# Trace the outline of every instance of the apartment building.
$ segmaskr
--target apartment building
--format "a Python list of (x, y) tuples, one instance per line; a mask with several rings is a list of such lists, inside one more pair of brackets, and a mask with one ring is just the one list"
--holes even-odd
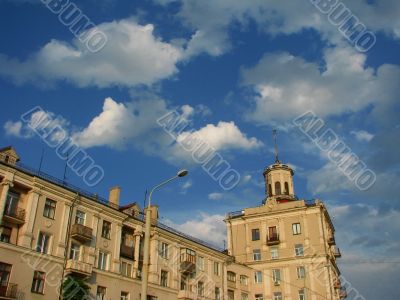
[[(13, 147), (0, 149), (0, 294), (0, 299), (59, 299), (60, 284), (65, 277), (71, 275), (88, 283), (91, 295), (87, 299), (108, 299), (135, 300), (140, 298), (144, 232), (143, 213), (135, 203), (124, 206), (119, 205), (120, 188), (111, 188), (108, 200), (86, 192), (45, 174), (18, 164), (19, 158)], [(203, 299), (252, 299), (252, 269), (236, 262), (224, 251), (173, 229), (158, 222), (158, 210), (156, 206), (151, 207), (152, 221), (148, 300)]]
[(262, 299), (280, 300), (285, 299), (314, 300), (346, 298), (346, 292), (341, 286), (339, 278), (340, 274), (336, 260), (341, 254), (335, 243), (334, 228), (325, 205), (319, 200), (308, 201), (299, 199), (295, 196), (293, 181), (294, 170), (287, 165), (283, 164), (276, 157), (276, 162), (264, 170), (264, 177), (267, 197), (264, 201), (263, 205), (228, 214), (225, 220), (228, 230), (228, 254), (233, 256), (237, 262), (247, 265), (255, 270), (255, 283), (252, 288), (257, 300)]
[[(335, 245), (334, 228), (324, 205), (320, 200), (311, 202), (297, 199), (294, 193), (292, 169), (278, 161), (264, 171), (267, 195), (263, 205), (228, 214), (225, 220), (228, 231), (228, 249), (220, 249), (158, 222), (158, 206), (151, 206), (152, 223), (150, 249), (149, 290), (148, 300), (197, 299), (228, 300), (297, 300), (338, 299), (345, 296), (338, 279), (339, 271), (335, 260), (341, 255)], [(60, 283), (68, 276), (84, 280), (90, 288), (90, 296), (86, 299), (104, 299), (140, 300), (141, 272), (143, 263), (144, 213), (136, 203), (120, 205), (120, 187), (111, 188), (108, 199), (104, 199), (21, 164), (15, 150), (11, 146), (0, 150), (0, 299), (59, 299)]]

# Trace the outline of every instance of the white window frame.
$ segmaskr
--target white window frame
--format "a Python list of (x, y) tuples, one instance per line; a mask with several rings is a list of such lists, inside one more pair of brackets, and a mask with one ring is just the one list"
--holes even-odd
[(305, 289), (301, 289), (298, 291), (299, 299), (300, 300), (306, 300), (306, 294)]
[(264, 300), (264, 298), (263, 294), (256, 294), (255, 296), (255, 300)]
[(48, 254), (50, 249), (51, 235), (47, 233), (40, 231), (38, 237), (37, 242), (36, 251), (41, 253), (44, 254)]
[(204, 271), (205, 269), (205, 262), (204, 264), (205, 258), (201, 256), (198, 256), (197, 259), (197, 264), (198, 268), (200, 271)]
[(101, 270), (107, 271), (109, 263), (108, 264), (109, 257), (109, 253), (103, 251), (99, 251), (98, 260), (97, 268)]
[(125, 261), (121, 261), (121, 274), (122, 276), (132, 278), (133, 276), (133, 264), (129, 262)]
[(280, 292), (275, 292), (273, 295), (273, 300), (282, 300), (282, 293)]
[(241, 300), (249, 300), (248, 294), (247, 293), (243, 293), (242, 291), (241, 296)]
[(197, 286), (197, 295), (201, 297), (205, 296), (204, 295), (204, 282), (200, 281), (198, 281)]
[(281, 281), (281, 270), (279, 269), (273, 269), (272, 272), (272, 278), (275, 285), (279, 285)]
[[(169, 272), (165, 270), (161, 270), (160, 275), (160, 286), (164, 287), (168, 287), (169, 286), (168, 284)], [(166, 275), (164, 278), (163, 274)]]
[(168, 253), (169, 244), (165, 242), (161, 241), (159, 241), (159, 253), (160, 257), (165, 258), (163, 259), (168, 259), (169, 253)]
[(125, 291), (121, 291), (121, 293), (120, 300), (129, 300), (130, 298), (130, 293)]
[(240, 275), (240, 281), (241, 285), (247, 286), (248, 284), (248, 277), (245, 275)]
[(256, 261), (261, 261), (261, 250), (259, 249), (254, 249), (253, 252), (253, 260)]
[[(80, 259), (81, 246), (77, 243), (72, 242), (71, 244), (69, 258), (70, 259), (74, 260), (79, 261)], [(78, 247), (75, 247), (76, 246)]]
[(76, 224), (85, 225), (86, 219), (86, 213), (84, 211), (78, 210), (76, 212), (75, 218), (75, 222)]
[(305, 268), (304, 266), (298, 266), (297, 269), (297, 278), (300, 279), (304, 279), (306, 277), (306, 273)]
[(263, 281), (262, 271), (255, 271), (254, 274), (254, 282), (258, 284), (262, 283)]
[(55, 214), (57, 203), (55, 200), (50, 199), (46, 198), (45, 203), (45, 204), (43, 212), (43, 216), (50, 219), (55, 219)]
[[(96, 296), (96, 300), (106, 300), (107, 292), (107, 288), (102, 286), (97, 286)], [(100, 294), (99, 295), (100, 290), (104, 291), (104, 293)]]
[(214, 275), (220, 276), (220, 263), (218, 262), (214, 262)]
[(279, 259), (279, 248), (277, 247), (272, 247), (270, 248), (270, 252), (271, 258), (272, 260)]
[(300, 223), (293, 223), (292, 225), (292, 229), (293, 235), (297, 235), (301, 234), (301, 227)]

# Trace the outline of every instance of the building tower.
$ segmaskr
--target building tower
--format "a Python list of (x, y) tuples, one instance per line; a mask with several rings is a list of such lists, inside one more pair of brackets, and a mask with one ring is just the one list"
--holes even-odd
[(236, 261), (254, 269), (254, 281), (253, 290), (256, 300), (269, 299), (278, 300), (285, 299), (314, 300), (323, 299), (338, 300), (343, 298), (347, 295), (339, 280), (340, 274), (336, 261), (341, 255), (339, 250), (336, 246), (334, 235), (335, 230), (328, 212), (322, 201), (298, 199), (295, 195), (293, 181), (293, 169), (279, 160), (276, 138), (276, 131), (274, 131), (275, 153), (275, 161), (264, 170), (266, 197), (260, 206), (246, 208), (240, 211), (229, 213), (225, 219), (228, 235), (228, 253), (235, 257)]

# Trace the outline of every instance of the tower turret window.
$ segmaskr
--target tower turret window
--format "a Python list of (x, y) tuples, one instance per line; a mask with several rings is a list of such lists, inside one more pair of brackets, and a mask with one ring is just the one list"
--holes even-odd
[(287, 195), (289, 195), (289, 187), (288, 182), (285, 182), (284, 184), (285, 192), (283, 192)]
[(281, 195), (281, 186), (280, 182), (275, 182), (275, 195)]

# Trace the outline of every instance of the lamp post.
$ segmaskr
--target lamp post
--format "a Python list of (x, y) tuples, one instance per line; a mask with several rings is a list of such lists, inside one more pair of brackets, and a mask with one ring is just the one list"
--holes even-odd
[(153, 192), (157, 189), (165, 185), (175, 179), (179, 177), (183, 177), (188, 174), (188, 170), (181, 170), (173, 177), (168, 179), (153, 187), (150, 192), (149, 197), (148, 204), (145, 217), (145, 228), (144, 251), (143, 266), (142, 279), (141, 296), (141, 300), (147, 300), (148, 281), (150, 250), (150, 239), (151, 217), (151, 209), (150, 211), (151, 204), (151, 200)]

